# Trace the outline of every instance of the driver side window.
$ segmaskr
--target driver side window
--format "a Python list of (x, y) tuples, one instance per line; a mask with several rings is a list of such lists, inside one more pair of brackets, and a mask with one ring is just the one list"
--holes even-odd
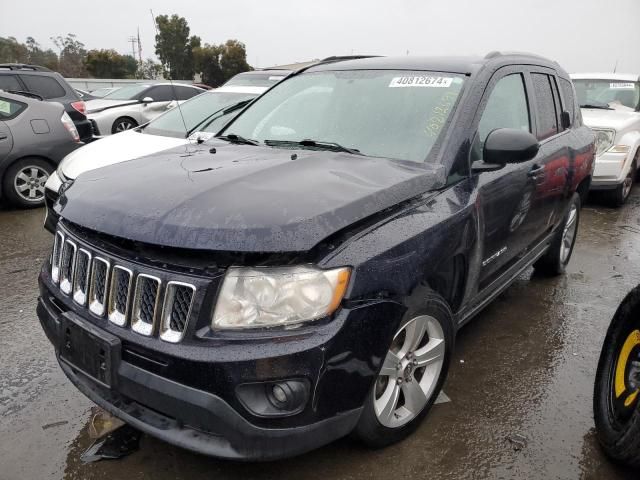
[(480, 120), (472, 149), (472, 162), (481, 159), (484, 142), (491, 131), (500, 128), (507, 128), (518, 129), (531, 132), (531, 124), (523, 74), (517, 73), (508, 75), (498, 81), (490, 95)]

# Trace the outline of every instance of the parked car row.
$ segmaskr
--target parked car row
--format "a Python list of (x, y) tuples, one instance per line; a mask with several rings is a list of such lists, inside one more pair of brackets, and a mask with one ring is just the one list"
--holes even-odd
[(261, 85), (269, 90), (254, 99), (244, 97), (222, 101), (220, 96), (241, 87), (231, 82), (224, 88), (194, 98), (142, 127), (99, 141), (72, 154), (49, 184), (52, 197), (47, 224), (54, 234), (52, 253), (41, 269), (37, 313), (65, 374), (92, 401), (137, 428), (181, 447), (223, 458), (261, 460), (300, 454), (351, 433), (370, 446), (381, 447), (407, 438), (424, 420), (446, 379), (458, 331), (531, 265), (543, 275), (561, 275), (569, 263), (578, 232), (580, 208), (592, 180), (596, 152), (594, 132), (584, 125), (571, 78), (557, 63), (533, 55), (492, 53), (483, 58), (333, 58)]

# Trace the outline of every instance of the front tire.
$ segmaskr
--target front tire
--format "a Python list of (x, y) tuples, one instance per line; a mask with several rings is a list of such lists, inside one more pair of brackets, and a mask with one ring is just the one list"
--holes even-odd
[(617, 311), (608, 329), (598, 366), (594, 391), (594, 417), (598, 439), (605, 452), (611, 459), (627, 466), (640, 467), (640, 287), (636, 287), (623, 301)]
[(137, 127), (138, 123), (133, 119), (129, 117), (121, 117), (116, 120), (112, 126), (112, 134), (123, 132)]
[(546, 275), (556, 276), (564, 273), (571, 257), (577, 236), (580, 217), (581, 201), (578, 193), (574, 193), (569, 204), (563, 223), (556, 233), (547, 252), (539, 259), (534, 264), (535, 270)]
[(43, 159), (37, 158), (23, 158), (10, 165), (5, 173), (3, 180), (3, 192), (9, 203), (16, 207), (23, 208), (34, 208), (44, 206), (45, 184), (54, 169), (52, 165)]
[(415, 431), (428, 413), (439, 393), (446, 378), (454, 344), (454, 329), (453, 316), (446, 301), (427, 287), (420, 286), (405, 300), (407, 310), (394, 337), (377, 378), (365, 402), (362, 414), (354, 433), (362, 442), (371, 447), (379, 448), (401, 441)]

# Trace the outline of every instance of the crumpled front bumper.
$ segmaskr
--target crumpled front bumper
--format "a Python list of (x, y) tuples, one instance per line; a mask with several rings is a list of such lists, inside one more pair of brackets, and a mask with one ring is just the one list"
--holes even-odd
[(630, 167), (630, 163), (629, 159), (630, 153), (616, 153), (606, 152), (596, 157), (595, 166), (590, 189), (595, 190), (611, 189), (615, 188), (623, 182), (628, 173)]

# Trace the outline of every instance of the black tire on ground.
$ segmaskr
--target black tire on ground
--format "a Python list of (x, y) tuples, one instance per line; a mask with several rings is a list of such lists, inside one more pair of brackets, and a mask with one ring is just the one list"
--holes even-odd
[[(353, 434), (358, 439), (368, 446), (374, 448), (379, 448), (396, 443), (406, 438), (417, 429), (431, 408), (441, 390), (447, 375), (455, 340), (455, 330), (453, 316), (449, 306), (445, 300), (426, 286), (419, 286), (404, 300), (407, 310), (399, 326), (398, 331), (405, 325), (415, 318), (425, 315), (437, 320), (442, 330), (445, 348), (442, 365), (436, 380), (435, 387), (429, 397), (427, 402), (418, 415), (404, 425), (393, 428), (383, 425), (376, 414), (374, 405), (378, 382), (377, 378), (365, 401), (363, 411)], [(418, 382), (417, 377), (413, 381)]]
[(21, 208), (34, 208), (44, 206), (44, 184), (50, 174), (54, 171), (54, 167), (50, 163), (43, 159), (39, 158), (26, 157), (15, 162), (7, 168), (3, 178), (3, 195), (11, 205)]
[[(623, 377), (631, 376), (629, 369), (638, 359), (640, 352), (640, 304), (640, 287), (636, 287), (623, 301), (616, 312), (607, 332), (597, 368), (593, 402), (594, 416), (598, 440), (606, 454), (616, 462), (640, 469), (640, 402), (637, 394), (633, 395), (634, 390), (628, 386), (628, 378), (624, 378), (624, 392), (616, 396), (616, 373), (619, 361), (625, 360), (625, 364), (620, 365), (621, 371), (625, 373)], [(636, 344), (628, 356), (621, 355), (624, 345)], [(631, 400), (627, 406), (626, 400)]]
[(132, 129), (138, 126), (138, 123), (133, 119), (129, 117), (118, 117), (114, 122), (112, 126), (111, 133), (113, 134)]
[[(570, 201), (562, 223), (555, 234), (550, 246), (546, 253), (534, 263), (534, 267), (537, 272), (547, 275), (553, 276), (560, 275), (564, 273), (571, 257), (577, 236), (580, 218), (581, 201), (578, 193), (574, 193)], [(565, 231), (570, 220), (572, 211), (575, 211), (575, 216), (574, 223), (569, 227), (574, 229), (573, 235), (569, 240), (568, 245), (564, 244), (565, 250), (568, 248), (568, 252), (563, 259), (563, 244), (566, 238)]]
[(637, 167), (638, 155), (636, 155), (636, 159), (634, 159), (634, 162), (631, 167), (625, 180), (625, 182), (630, 182), (630, 186), (626, 186), (624, 182), (609, 192), (609, 202), (612, 206), (616, 207), (620, 207), (625, 204), (630, 194), (636, 179), (637, 173)]

